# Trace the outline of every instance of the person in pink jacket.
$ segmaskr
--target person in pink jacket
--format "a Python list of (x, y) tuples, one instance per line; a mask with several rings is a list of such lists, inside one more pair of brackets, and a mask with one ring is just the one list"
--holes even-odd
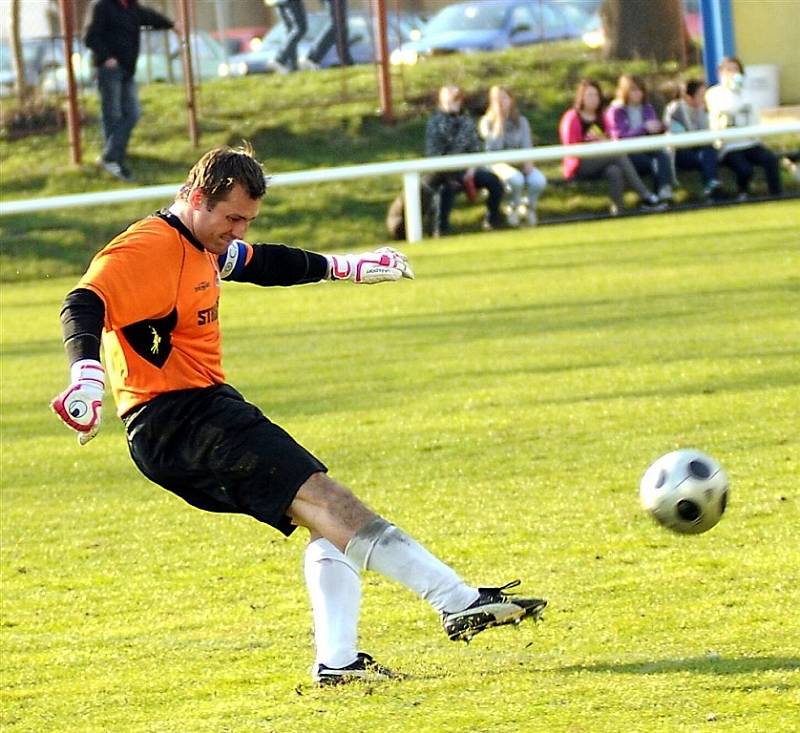
[[(648, 190), (627, 155), (613, 155), (585, 158), (570, 156), (563, 158), (562, 171), (565, 179), (588, 180), (607, 179), (609, 186), (609, 194), (612, 201), (610, 213), (617, 216), (624, 206), (624, 192), (627, 186), (640, 196), (642, 208), (653, 210), (659, 210), (664, 208), (655, 194)], [(563, 114), (559, 126), (559, 133), (562, 144), (568, 145), (608, 140), (602, 114), (603, 94), (598, 82), (590, 79), (582, 79), (577, 87), (574, 105)]]
[[(664, 127), (652, 105), (647, 100), (646, 85), (641, 77), (624, 73), (619, 79), (614, 100), (605, 113), (606, 128), (611, 138), (617, 140), (664, 133)], [(652, 175), (660, 201), (667, 202), (672, 201), (673, 195), (671, 183), (673, 176), (671, 160), (665, 149), (628, 154), (629, 158), (640, 175)]]

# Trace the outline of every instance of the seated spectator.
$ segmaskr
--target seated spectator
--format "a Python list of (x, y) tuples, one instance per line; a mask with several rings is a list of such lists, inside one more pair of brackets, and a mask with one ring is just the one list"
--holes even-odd
[[(612, 204), (610, 209), (611, 215), (617, 215), (622, 209), (624, 204), (623, 197), (626, 185), (631, 188), (639, 195), (643, 208), (654, 210), (661, 210), (666, 206), (661, 203), (656, 195), (649, 191), (639, 177), (632, 163), (627, 156), (610, 155), (601, 157), (583, 158), (568, 156), (563, 159), (563, 174), (565, 179), (592, 180), (604, 178), (608, 181)], [(559, 126), (559, 133), (562, 144), (567, 145), (607, 140), (602, 113), (603, 96), (599, 85), (595, 80), (583, 79), (577, 87), (574, 105), (563, 114)]]
[[(663, 122), (668, 132), (676, 134), (709, 129), (708, 115), (705, 106), (705, 98), (706, 86), (704, 82), (696, 79), (692, 79), (686, 82), (681, 96), (668, 104), (664, 112)], [(704, 196), (708, 199), (720, 198), (721, 186), (718, 176), (718, 165), (717, 152), (711, 144), (702, 146), (675, 148), (674, 157), (676, 170), (700, 170), (704, 187)]]
[[(664, 129), (652, 105), (648, 103), (645, 83), (640, 77), (624, 73), (619, 79), (615, 98), (605, 113), (606, 127), (611, 138), (617, 140), (662, 133)], [(634, 153), (628, 156), (639, 174), (652, 174), (659, 199), (664, 202), (672, 201), (672, 167), (670, 157), (664, 149), (646, 152)]]
[[(481, 146), (475, 122), (467, 112), (462, 110), (463, 93), (457, 86), (445, 85), (439, 90), (437, 111), (428, 119), (425, 134), (425, 152), (428, 157), (479, 152)], [(423, 182), (433, 188), (438, 196), (438, 234), (445, 234), (450, 230), (449, 219), (455, 195), (460, 190), (464, 190), (470, 199), (474, 199), (477, 189), (487, 189), (487, 213), (482, 226), (486, 231), (501, 226), (500, 205), (503, 194), (503, 185), (495, 174), (484, 168), (471, 168), (467, 170), (438, 172), (425, 177)]]
[[(744, 88), (744, 71), (740, 59), (730, 57), (722, 60), (718, 68), (720, 83), (709, 88), (705, 97), (709, 115), (709, 126), (713, 130), (759, 124), (759, 110), (757, 105)], [(732, 170), (736, 178), (740, 201), (749, 197), (749, 187), (754, 174), (754, 167), (759, 166), (764, 169), (770, 195), (781, 195), (782, 185), (777, 157), (756, 139), (730, 141), (720, 145), (719, 155), (721, 163)]]
[[(486, 112), (479, 122), (479, 130), (487, 151), (495, 151), (511, 149), (525, 149), (533, 147), (529, 122), (518, 110), (515, 99), (505, 87), (494, 85), (489, 92), (489, 103)], [(489, 168), (500, 179), (507, 191), (511, 192), (511, 203), (507, 213), (508, 225), (515, 227), (519, 225), (520, 219), (524, 218), (529, 226), (534, 226), (537, 222), (536, 209), (539, 197), (546, 185), (546, 179), (543, 173), (530, 162), (512, 164), (496, 163)], [(523, 190), (527, 184), (527, 204), (523, 206), (522, 199)]]

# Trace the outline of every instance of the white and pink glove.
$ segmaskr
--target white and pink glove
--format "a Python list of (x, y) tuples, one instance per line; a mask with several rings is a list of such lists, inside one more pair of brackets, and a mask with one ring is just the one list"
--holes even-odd
[(67, 389), (52, 400), (51, 407), (61, 420), (69, 427), (78, 432), (79, 445), (84, 445), (94, 438), (100, 428), (103, 395), (105, 386), (105, 374), (101, 362), (91, 359), (82, 359), (71, 365), (71, 384)]
[(372, 252), (368, 252), (358, 255), (349, 254), (343, 255), (326, 255), (329, 265), (328, 277), (332, 280), (350, 280), (356, 283), (371, 284), (387, 281), (396, 281), (403, 278), (414, 279), (414, 274), (405, 255), (390, 247), (384, 247)]

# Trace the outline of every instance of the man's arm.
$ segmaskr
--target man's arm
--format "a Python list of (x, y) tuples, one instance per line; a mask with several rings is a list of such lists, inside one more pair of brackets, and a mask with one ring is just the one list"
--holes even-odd
[(70, 364), (80, 359), (100, 359), (100, 350), (101, 336), (105, 315), (105, 305), (99, 296), (90, 290), (83, 288), (76, 288), (66, 296), (60, 316), (62, 325), (62, 333), (65, 350)]
[(84, 445), (95, 436), (100, 427), (103, 394), (105, 386), (105, 374), (100, 360), (100, 341), (105, 315), (105, 306), (100, 297), (88, 289), (78, 288), (67, 294), (61, 313), (62, 330), (65, 348), (70, 366), (70, 386), (51, 401), (52, 409), (65, 424), (77, 432), (80, 445)]
[(442, 133), (441, 125), (439, 124), (440, 118), (439, 114), (434, 114), (428, 121), (426, 125), (425, 138), (425, 152), (426, 156), (431, 157), (448, 154), (448, 149), (447, 139)]
[(230, 244), (227, 252), (218, 258), (221, 279), (240, 282), (248, 282), (263, 286), (289, 286), (327, 280), (350, 280), (354, 282), (367, 284), (413, 277), (413, 273), (404, 255), (388, 247), (357, 255), (325, 255), (277, 244), (257, 244), (253, 245), (237, 240)]
[(95, 4), (92, 9), (92, 15), (85, 34), (84, 39), (85, 44), (93, 53), (95, 62), (98, 66), (102, 66), (105, 61), (113, 55), (112, 51), (106, 42), (107, 15), (102, 4)]
[(242, 282), (247, 282), (263, 286), (289, 286), (319, 281), (326, 278), (328, 271), (328, 260), (322, 255), (301, 249), (278, 244), (261, 244), (249, 245), (240, 241), (235, 241), (229, 247), (227, 252), (219, 257), (221, 279)]
[(139, 25), (142, 27), (148, 27), (160, 30), (172, 29), (174, 25), (173, 21), (163, 15), (152, 9), (139, 5), (137, 9), (139, 17)]
[(475, 122), (469, 117), (463, 117), (462, 128), (464, 150), (459, 152), (470, 153), (481, 152), (481, 145), (480, 140)]

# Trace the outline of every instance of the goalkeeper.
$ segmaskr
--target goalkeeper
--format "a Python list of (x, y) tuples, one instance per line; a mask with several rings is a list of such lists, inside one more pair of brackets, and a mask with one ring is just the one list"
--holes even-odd
[[(265, 286), (287, 286), (324, 280), (346, 280), (366, 284), (414, 278), (406, 256), (387, 247), (361, 255), (329, 256), (275, 244), (250, 244), (242, 241), (266, 191), (265, 175), (249, 144), (240, 149), (219, 148), (206, 153), (193, 167), (171, 206), (133, 224), (98, 253), (76, 288), (67, 294), (61, 314), (65, 347), (71, 367), (71, 384), (51, 404), (58, 417), (77, 433), (82, 446), (97, 434), (107, 373), (133, 461), (146, 477), (202, 510), (247, 514), (289, 536), (298, 525), (311, 531), (303, 565), (314, 618), (316, 654), (311, 676), (318, 685), (330, 685), (355, 679), (392, 677), (393, 673), (356, 647), (361, 590), (360, 573), (367, 568), (400, 582), (426, 599), (440, 614), (448, 638), (468, 640), (485, 628), (539, 617), (547, 602), (506, 593), (519, 581), (497, 588), (472, 587), (403, 531), (372, 512), (346, 488), (328, 476), (326, 466), (226, 383), (222, 367), (218, 307), (221, 279)], [(105, 367), (99, 360), (102, 339)]]

